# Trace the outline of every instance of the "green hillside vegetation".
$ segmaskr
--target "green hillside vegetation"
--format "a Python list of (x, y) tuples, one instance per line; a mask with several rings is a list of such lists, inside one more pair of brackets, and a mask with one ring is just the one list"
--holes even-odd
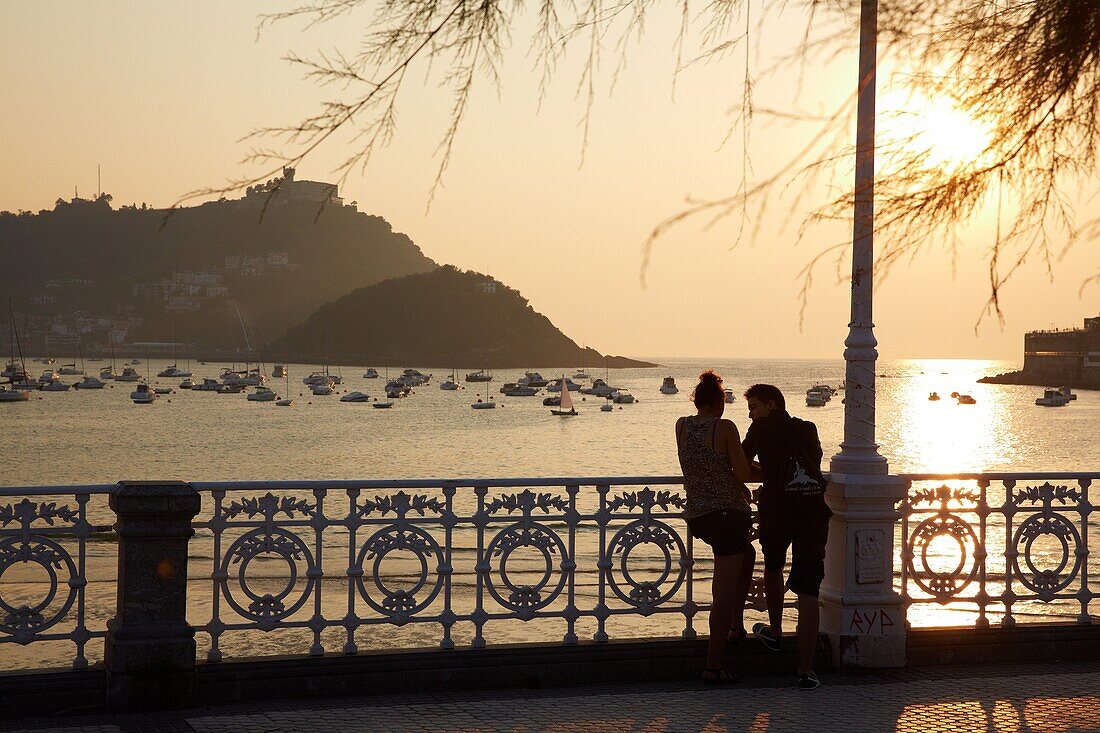
[[(460, 368), (495, 368), (603, 366), (606, 358), (594, 349), (581, 347), (555, 327), (547, 317), (535, 311), (520, 293), (483, 274), (444, 266), (431, 272), (397, 278), (360, 289), (322, 306), (306, 322), (294, 328), (269, 348), (272, 354), (287, 360), (304, 360), (319, 353), (334, 363), (439, 365)], [(618, 357), (608, 357), (608, 367), (647, 366), (651, 364)]]
[[(429, 271), (437, 267), (406, 235), (394, 232), (386, 220), (357, 211), (352, 207), (290, 201), (268, 209), (261, 219), (259, 206), (225, 200), (177, 210), (166, 220), (165, 211), (135, 206), (112, 208), (109, 194), (94, 200), (58, 201), (54, 209), (37, 212), (0, 212), (0, 258), (18, 265), (0, 270), (0, 292), (14, 300), (17, 309), (39, 320), (76, 311), (105, 315), (139, 314), (145, 322), (127, 334), (126, 341), (179, 341), (195, 343), (198, 349), (239, 349), (245, 345), (240, 319), (247, 323), (248, 340), (254, 348), (279, 336), (327, 301), (361, 287), (397, 276)], [(227, 293), (224, 297), (204, 298), (193, 312), (170, 312), (163, 297), (134, 295), (132, 286), (172, 277), (174, 272), (208, 267), (218, 269)], [(225, 270), (227, 255), (266, 256), (271, 253), (286, 253), (286, 263), (258, 275)]]

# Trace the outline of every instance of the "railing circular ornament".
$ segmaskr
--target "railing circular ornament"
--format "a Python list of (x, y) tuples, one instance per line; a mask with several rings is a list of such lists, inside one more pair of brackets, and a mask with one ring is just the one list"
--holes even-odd
[[(260, 622), (261, 628), (270, 629), (274, 623), (290, 616), (302, 607), (313, 591), (316, 579), (308, 576), (308, 570), (314, 567), (314, 559), (306, 544), (297, 534), (278, 528), (267, 529), (262, 527), (251, 530), (234, 541), (225, 553), (221, 571), (228, 577), (231, 564), (239, 564), (236, 574), (240, 589), (250, 601), (246, 609), (234, 596), (229, 582), (224, 585), (226, 601), (243, 617)], [(288, 577), (284, 586), (278, 593), (258, 593), (250, 587), (247, 577), (247, 572), (251, 561), (262, 556), (274, 556), (282, 559), (288, 567)], [(299, 575), (307, 578), (300, 594), (289, 604), (286, 600), (297, 586)], [(304, 563), (306, 572), (300, 570), (299, 563)]]
[[(364, 562), (374, 559), (370, 571), (374, 587), (381, 596), (381, 600), (375, 597), (363, 579), (363, 574), (358, 575), (355, 581), (361, 596), (375, 610), (394, 619), (405, 619), (427, 608), (435, 599), (443, 587), (444, 575), (437, 570), (444, 562), (440, 546), (428, 532), (416, 526), (391, 524), (379, 529), (364, 542), (358, 554), (355, 567), (364, 571)], [(412, 552), (419, 562), (419, 574), (411, 588), (392, 589), (383, 582), (380, 572), (383, 561), (390, 553), (403, 550)], [(428, 584), (434, 570), (436, 577), (427, 595), (417, 601), (417, 596)], [(429, 567), (429, 559), (435, 567)]]
[[(941, 513), (924, 519), (913, 529), (908, 542), (908, 569), (913, 580), (921, 589), (942, 601), (957, 595), (974, 580), (978, 572), (977, 551), (979, 540), (971, 524), (954, 515)], [(933, 569), (929, 562), (929, 548), (938, 537), (948, 537), (954, 540), (958, 548), (958, 558), (956, 566), (945, 572)], [(915, 567), (919, 557), (921, 568)]]
[[(1052, 513), (1048, 515), (1034, 514), (1020, 524), (1013, 537), (1013, 545), (1017, 555), (1010, 560), (1014, 574), (1024, 586), (1037, 593), (1041, 599), (1049, 601), (1054, 595), (1069, 586), (1079, 573), (1082, 558), (1078, 551), (1083, 541), (1076, 526), (1062, 515)], [(1047, 569), (1038, 569), (1033, 544), (1043, 536), (1055, 537), (1060, 543), (1061, 554), (1055, 567)], [(1028, 572), (1023, 572), (1018, 559), (1022, 556)], [(1072, 558), (1073, 567), (1063, 575)]]
[[(495, 574), (491, 572), (485, 575), (486, 587), (495, 600), (504, 607), (522, 614), (528, 614), (545, 607), (560, 595), (566, 583), (566, 574), (561, 566), (568, 560), (568, 552), (563, 542), (556, 532), (541, 524), (533, 522), (526, 525), (522, 522), (517, 522), (499, 531), (486, 548), (486, 557), (498, 559)], [(517, 584), (509, 574), (508, 567), (509, 559), (514, 551), (526, 547), (534, 548), (541, 554), (543, 561), (542, 575), (535, 584)], [(548, 593), (543, 593), (554, 579), (557, 574), (557, 582)], [(494, 581), (494, 575), (498, 577), (503, 589)], [(555, 554), (559, 559), (557, 568), (554, 561)], [(508, 590), (508, 595), (504, 596), (502, 590)]]
[[(29, 642), (35, 635), (54, 625), (64, 618), (76, 599), (78, 571), (70, 555), (61, 545), (46, 537), (32, 536), (28, 538), (10, 537), (0, 543), (0, 579), (6, 571), (17, 563), (33, 563), (44, 569), (49, 578), (49, 587), (41, 601), (33, 605), (27, 604), (16, 606), (9, 604), (0, 594), (0, 631), (16, 636), (16, 641)], [(60, 580), (57, 570), (67, 571), (68, 594), (64, 602), (56, 612), (48, 616), (43, 614), (57, 598)]]
[[(685, 581), (688, 558), (685, 545), (679, 534), (668, 525), (656, 519), (637, 519), (619, 530), (609, 542), (606, 550), (608, 558), (620, 558), (617, 567), (613, 564), (608, 573), (608, 582), (615, 595), (625, 602), (640, 609), (644, 612), (669, 600), (680, 588)], [(636, 548), (647, 544), (656, 546), (662, 552), (663, 566), (655, 580), (639, 581), (632, 576), (630, 569), (630, 555)], [(673, 553), (676, 554), (674, 570)], [(668, 583), (667, 589), (662, 588)]]

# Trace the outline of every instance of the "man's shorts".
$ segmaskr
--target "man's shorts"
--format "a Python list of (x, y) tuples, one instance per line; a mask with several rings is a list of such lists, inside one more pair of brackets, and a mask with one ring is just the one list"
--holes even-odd
[(823, 500), (798, 508), (787, 508), (781, 511), (761, 513), (759, 537), (763, 553), (765, 572), (781, 572), (786, 564), (787, 550), (791, 548), (791, 567), (786, 587), (797, 594), (817, 597), (824, 574), (825, 551), (831, 514)]
[(741, 554), (748, 549), (751, 524), (750, 513), (729, 509), (724, 510), (716, 510), (688, 520), (688, 529), (692, 536), (703, 541), (711, 547), (715, 556), (725, 556)]

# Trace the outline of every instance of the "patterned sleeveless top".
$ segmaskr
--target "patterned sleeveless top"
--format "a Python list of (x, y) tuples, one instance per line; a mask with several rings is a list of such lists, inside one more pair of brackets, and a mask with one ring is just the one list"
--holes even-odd
[(685, 417), (683, 421), (682, 447), (678, 455), (683, 473), (686, 498), (684, 518), (689, 520), (716, 510), (731, 509), (747, 513), (751, 511), (742, 493), (742, 484), (735, 479), (727, 454), (715, 451), (708, 443), (707, 438), (713, 419), (699, 424), (693, 417)]

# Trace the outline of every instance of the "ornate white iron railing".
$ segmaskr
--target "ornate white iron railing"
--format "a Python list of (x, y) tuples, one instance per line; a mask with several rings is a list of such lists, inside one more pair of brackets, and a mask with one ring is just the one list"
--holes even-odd
[[(89, 641), (106, 635), (106, 616), (89, 625), (86, 591), (88, 583), (88, 551), (91, 540), (112, 538), (114, 528), (109, 524), (96, 524), (89, 520), (89, 502), (96, 496), (103, 504), (115, 485), (88, 485), (84, 486), (4, 488), (0, 491), (0, 644), (28, 645), (40, 642), (68, 642), (76, 646), (72, 666), (79, 670), (88, 667), (86, 648)], [(35, 579), (35, 583), (21, 583), (20, 578)]]
[(910, 624), (940, 625), (942, 618), (929, 610), (937, 606), (973, 614), (978, 627), (988, 626), (992, 615), (1004, 625), (1013, 625), (1019, 617), (1048, 620), (1074, 618), (1080, 623), (1092, 623), (1094, 593), (1089, 584), (1100, 575), (1100, 559), (1089, 556), (1089, 530), (1095, 530), (1100, 514), (1090, 501), (1090, 487), (1100, 473), (986, 473), (982, 474), (914, 474), (902, 476), (910, 483), (907, 498), (900, 506), (900, 591), (909, 607)]
[[(665, 634), (674, 626), (686, 638), (695, 637), (694, 618), (709, 608), (696, 599), (710, 599), (682, 515), (681, 477), (568, 478), (377, 481), (196, 483), (203, 504), (185, 551), (191, 555), (188, 619), (209, 643), (203, 651), (212, 662), (229, 653), (245, 655), (359, 650), (369, 648), (437, 645), (441, 648), (538, 638), (574, 643), (580, 639)], [(1100, 560), (1088, 552), (1100, 516), (1089, 498), (1097, 473), (904, 474), (909, 491), (899, 506), (894, 577), (912, 625), (961, 625), (960, 612), (971, 614), (976, 625), (1065, 618), (1093, 622)], [(0, 488), (0, 644), (72, 644), (76, 669), (88, 666), (87, 642), (106, 636), (106, 621), (112, 614), (118, 550), (108, 499), (115, 485)], [(285, 629), (301, 631), (310, 640), (300, 646), (284, 637), (261, 644), (235, 641)], [(763, 610), (762, 590), (757, 583), (749, 597), (749, 608)], [(94, 597), (87, 595), (90, 576), (102, 581)], [(212, 580), (205, 594), (199, 578)]]
[[(674, 615), (683, 618), (682, 636), (694, 638), (693, 618), (707, 607), (694, 599), (693, 545), (682, 518), (682, 477), (622, 477), (420, 481), (197, 483), (192, 486), (211, 497), (209, 517), (195, 522), (196, 531), (209, 534), (213, 545), (211, 620), (197, 629), (210, 635), (209, 661), (222, 659), (221, 640), (230, 631), (306, 628), (312, 634), (311, 655), (334, 649), (321, 638), (338, 630), (345, 654), (360, 649), (356, 631), (384, 625), (432, 624), (438, 628), (437, 643), (444, 649), (455, 647), (454, 628), (466, 626), (469, 643), (478, 648), (486, 643), (486, 632), (500, 621), (559, 619), (565, 644), (578, 641), (578, 624), (589, 622), (595, 641), (609, 639), (608, 623), (622, 616)], [(250, 579), (250, 568), (264, 560), (281, 565), (278, 582)], [(749, 602), (761, 606), (758, 593)]]

